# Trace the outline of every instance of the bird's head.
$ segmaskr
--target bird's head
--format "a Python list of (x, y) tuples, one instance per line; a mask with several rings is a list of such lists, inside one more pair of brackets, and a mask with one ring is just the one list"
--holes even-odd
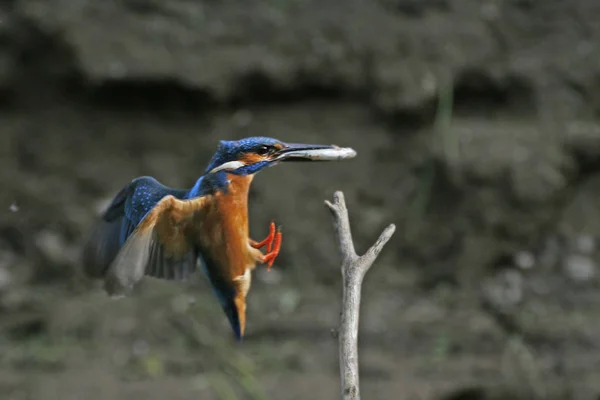
[(331, 145), (299, 144), (285, 143), (276, 139), (265, 137), (251, 137), (235, 141), (221, 141), (219, 146), (205, 173), (214, 173), (220, 171), (241, 175), (248, 175), (256, 173), (263, 169), (277, 164), (283, 161), (328, 161), (354, 157), (356, 153), (351, 149), (344, 149)]

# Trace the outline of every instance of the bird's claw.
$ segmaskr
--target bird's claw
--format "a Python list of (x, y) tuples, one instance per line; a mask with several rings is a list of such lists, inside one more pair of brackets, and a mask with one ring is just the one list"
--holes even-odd
[(269, 235), (265, 239), (260, 242), (258, 242), (251, 240), (250, 244), (253, 248), (260, 249), (267, 246), (266, 253), (263, 257), (262, 262), (267, 264), (267, 270), (270, 270), (273, 264), (275, 259), (278, 255), (280, 251), (282, 238), (281, 227), (276, 227), (274, 223), (275, 222), (271, 222)]
[(267, 246), (267, 253), (271, 252), (272, 245), (275, 238), (276, 230), (274, 222), (271, 222), (269, 235), (263, 240), (261, 242), (251, 241), (251, 245), (253, 248), (260, 249), (264, 247), (265, 246)]
[(263, 263), (267, 263), (267, 271), (271, 271), (270, 270), (273, 264), (281, 249), (282, 235), (281, 231), (278, 229), (274, 240), (273, 247), (272, 251), (269, 250), (267, 254), (264, 255), (263, 259)]

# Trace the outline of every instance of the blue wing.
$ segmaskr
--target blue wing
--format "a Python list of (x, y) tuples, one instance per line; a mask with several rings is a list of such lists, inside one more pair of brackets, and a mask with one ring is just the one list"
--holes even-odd
[[(213, 182), (206, 179), (190, 191), (176, 190), (165, 187), (152, 178), (142, 177), (135, 180), (121, 190), (114, 198), (103, 214), (84, 249), (84, 265), (89, 276), (105, 279), (105, 289), (112, 295), (122, 294), (144, 275), (165, 279), (185, 279), (194, 271), (198, 258), (204, 268), (213, 289), (226, 314), (237, 339), (241, 340), (245, 324), (245, 310), (242, 316), (235, 303), (236, 288), (232, 281), (218, 272), (222, 269), (211, 258), (205, 259), (199, 250), (181, 232), (181, 224), (178, 228), (175, 219), (182, 215), (189, 216), (196, 212), (200, 212), (204, 206), (209, 203)], [(180, 202), (167, 199), (169, 195), (181, 200)], [(178, 210), (175, 214), (171, 214), (173, 207)], [(193, 220), (196, 226), (199, 220)]]
[[(83, 256), (84, 270), (89, 277), (100, 278), (104, 276), (107, 270), (136, 228), (144, 218), (164, 196), (171, 195), (179, 199), (186, 198), (187, 190), (174, 189), (163, 185), (151, 177), (140, 177), (135, 179), (123, 188), (114, 198), (107, 208), (94, 228), (84, 247)], [(150, 268), (147, 274), (167, 278), (175, 278), (174, 274), (168, 275), (171, 269)], [(158, 248), (152, 248), (156, 258), (160, 256)]]

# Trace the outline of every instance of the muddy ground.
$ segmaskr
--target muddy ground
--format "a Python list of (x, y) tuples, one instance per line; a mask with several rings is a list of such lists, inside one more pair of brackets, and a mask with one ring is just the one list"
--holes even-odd
[[(370, 399), (597, 399), (600, 395), (600, 303), (597, 238), (600, 233), (600, 91), (600, 4), (595, 0), (460, 0), (304, 0), (111, 0), (6, 0), (0, 6), (0, 398), (17, 400), (186, 399), (330, 399), (338, 396), (337, 345), (331, 333), (339, 320), (340, 280), (331, 219), (322, 202), (339, 189), (346, 194), (358, 249), (363, 252), (389, 222), (399, 228), (365, 282), (360, 343), (363, 398)], [(251, 233), (256, 239), (265, 235), (271, 219), (284, 226), (283, 251), (272, 272), (257, 270), (251, 291), (246, 342), (237, 345), (201, 272), (185, 285), (145, 279), (132, 297), (114, 302), (82, 275), (78, 257), (82, 243), (100, 209), (112, 195), (135, 176), (152, 175), (170, 186), (189, 187), (205, 167), (219, 140), (262, 134), (290, 141), (334, 143), (354, 147), (359, 155), (355, 160), (334, 164), (280, 166), (260, 173), (251, 192)]]

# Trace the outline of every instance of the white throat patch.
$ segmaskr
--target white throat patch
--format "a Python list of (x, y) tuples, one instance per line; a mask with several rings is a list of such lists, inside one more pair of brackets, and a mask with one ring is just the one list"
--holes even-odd
[(219, 171), (226, 170), (234, 170), (245, 166), (244, 162), (238, 161), (230, 161), (216, 167), (209, 171), (209, 173), (215, 173)]

